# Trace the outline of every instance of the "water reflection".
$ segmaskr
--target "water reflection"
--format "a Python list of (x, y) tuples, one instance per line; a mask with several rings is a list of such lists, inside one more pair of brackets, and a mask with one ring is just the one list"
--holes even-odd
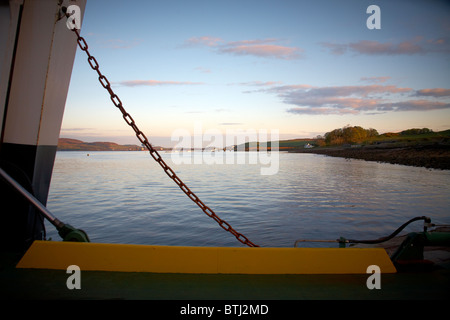
[[(259, 165), (243, 164), (171, 164), (170, 154), (163, 154), (164, 158), (184, 182), (209, 206), (223, 219), (254, 242), (262, 246), (292, 247), (297, 238), (334, 239), (344, 236), (350, 238), (377, 238), (388, 234), (411, 217), (429, 215), (435, 223), (450, 223), (449, 209), (450, 201), (448, 197), (450, 172), (356, 160), (349, 160), (310, 154), (297, 154), (279, 153), (280, 164), (278, 174), (262, 177)], [(50, 210), (61, 220), (87, 231), (92, 241), (101, 242), (173, 245), (216, 246), (241, 246), (238, 241), (209, 218), (176, 186), (146, 152), (91, 152), (88, 158), (84, 152), (58, 152), (55, 164), (48, 205)], [(59, 240), (51, 225), (47, 224), (48, 235)], [(420, 231), (420, 224), (415, 224), (405, 231)]]

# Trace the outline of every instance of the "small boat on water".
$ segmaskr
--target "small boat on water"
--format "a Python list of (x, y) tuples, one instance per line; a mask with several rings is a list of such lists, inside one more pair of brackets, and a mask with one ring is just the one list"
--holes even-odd
[[(20, 299), (246, 299), (254, 300), (295, 299), (448, 299), (450, 287), (449, 252), (450, 233), (445, 229), (430, 230), (434, 228), (429, 217), (419, 217), (409, 222), (424, 221), (424, 230), (400, 238), (395, 235), (387, 239), (368, 240), (328, 239), (332, 246), (325, 248), (305, 248), (306, 240), (299, 240), (296, 247), (288, 248), (214, 247), (183, 247), (92, 243), (84, 232), (58, 220), (46, 208), (46, 204), (62, 119), (77, 45), (87, 50), (87, 45), (67, 25), (66, 15), (70, 6), (77, 6), (76, 17), (83, 17), (86, 0), (73, 0), (15, 1), (11, 0), (2, 5), (1, 20), (8, 22), (8, 29), (2, 30), (0, 95), (1, 99), (0, 188), (5, 236), (2, 245), (0, 276), (2, 297)], [(180, 188), (226, 231), (235, 231), (227, 223), (216, 216), (187, 188), (175, 179)], [(48, 241), (45, 236), (44, 218), (50, 221), (59, 232), (63, 241)], [(100, 83), (111, 93), (106, 77), (99, 75)], [(231, 232), (243, 244), (249, 243), (242, 234)], [(78, 273), (82, 275), (80, 289), (73, 284)], [(89, 56), (88, 63), (98, 72), (98, 63)], [(132, 126), (134, 122), (129, 114), (124, 113), (124, 120)], [(152, 157), (161, 164), (156, 152), (149, 150)], [(118, 103), (117, 96), (110, 95), (114, 104)], [(170, 168), (162, 167), (172, 179)], [(137, 139), (146, 141), (139, 130)], [(39, 20), (39, 28), (34, 24)]]

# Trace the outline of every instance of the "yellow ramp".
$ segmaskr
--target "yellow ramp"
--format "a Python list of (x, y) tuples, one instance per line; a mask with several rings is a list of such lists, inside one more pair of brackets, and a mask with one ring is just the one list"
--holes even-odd
[(35, 241), (18, 264), (16, 268), (62, 269), (66, 270), (69, 265), (76, 265), (83, 271), (109, 271), (132, 272), (172, 273), (231, 274), (365, 274), (369, 265), (377, 265), (383, 273), (395, 273), (396, 270), (384, 249), (380, 248), (241, 248), (219, 247), (185, 247), (89, 243), (42, 241)]

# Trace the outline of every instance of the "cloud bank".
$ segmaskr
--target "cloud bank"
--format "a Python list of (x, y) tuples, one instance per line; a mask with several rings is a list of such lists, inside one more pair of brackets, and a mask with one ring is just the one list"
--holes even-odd
[(185, 41), (183, 47), (206, 47), (220, 54), (231, 54), (241, 56), (254, 56), (264, 58), (271, 58), (287, 60), (298, 59), (302, 57), (303, 50), (301, 48), (284, 46), (279, 44), (280, 40), (276, 39), (250, 40), (233, 41), (228, 42), (220, 38), (205, 36), (200, 37), (193, 37)]
[(348, 52), (364, 55), (387, 55), (391, 56), (396, 55), (411, 55), (433, 53), (450, 53), (450, 42), (448, 37), (444, 37), (436, 39), (429, 39), (427, 40), (422, 37), (417, 37), (411, 40), (408, 40), (397, 43), (393, 42), (384, 42), (364, 40), (348, 43), (343, 43), (321, 42), (320, 45), (328, 49), (333, 55), (342, 55)]
[(290, 113), (306, 115), (320, 115), (373, 114), (393, 111), (397, 112), (406, 111), (425, 111), (445, 109), (450, 108), (450, 103), (448, 97), (450, 97), (450, 89), (436, 88), (415, 90), (411, 88), (404, 88), (393, 85), (381, 85), (377, 84), (356, 86), (344, 86), (316, 87), (306, 84), (300, 84), (298, 85), (290, 85), (276, 86), (250, 91), (246, 91), (246, 93), (257, 92), (264, 92), (270, 94), (274, 94), (280, 98), (283, 103), (294, 106), (286, 110)]

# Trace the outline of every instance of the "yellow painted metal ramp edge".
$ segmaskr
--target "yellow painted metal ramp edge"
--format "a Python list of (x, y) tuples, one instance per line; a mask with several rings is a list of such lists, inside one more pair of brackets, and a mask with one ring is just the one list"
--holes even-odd
[(365, 274), (369, 265), (377, 265), (383, 273), (396, 273), (395, 268), (384, 249), (380, 248), (244, 248), (222, 247), (186, 247), (91, 243), (40, 241), (35, 241), (18, 264), (16, 268), (61, 269), (66, 270), (69, 265), (77, 265), (81, 270), (90, 271), (146, 272), (157, 273), (187, 273), (212, 274)]

